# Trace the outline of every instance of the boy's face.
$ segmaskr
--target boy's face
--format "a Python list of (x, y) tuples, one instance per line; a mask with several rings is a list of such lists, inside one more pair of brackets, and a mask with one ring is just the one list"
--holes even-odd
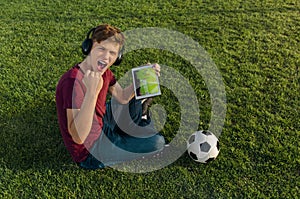
[(89, 63), (92, 67), (91, 71), (99, 72), (102, 74), (114, 63), (118, 56), (120, 46), (118, 43), (110, 41), (111, 40), (104, 40), (99, 43), (94, 41), (92, 49), (90, 53), (90, 63)]

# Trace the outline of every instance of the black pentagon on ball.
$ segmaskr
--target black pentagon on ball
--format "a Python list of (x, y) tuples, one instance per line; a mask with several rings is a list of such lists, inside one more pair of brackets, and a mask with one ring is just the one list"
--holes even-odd
[(219, 141), (217, 141), (217, 145), (216, 145), (218, 152), (220, 150)]
[(195, 140), (195, 135), (193, 134), (189, 139), (188, 143), (189, 141), (189, 145), (190, 144), (194, 142)]
[(204, 162), (208, 163), (216, 159), (214, 158), (210, 158), (208, 159)]
[(198, 160), (197, 155), (192, 152), (189, 152), (190, 157), (195, 160)]
[(212, 133), (208, 131), (204, 130), (203, 132), (202, 130), (202, 133), (208, 136), (208, 135), (212, 135)]
[(200, 146), (200, 150), (203, 152), (208, 152), (210, 150), (211, 146), (209, 143), (205, 142), (203, 143), (201, 143)]

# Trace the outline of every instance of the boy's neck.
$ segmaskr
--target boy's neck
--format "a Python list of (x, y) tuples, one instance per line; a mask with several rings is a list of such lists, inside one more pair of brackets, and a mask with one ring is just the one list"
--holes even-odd
[(87, 62), (85, 58), (80, 64), (79, 62), (79, 67), (84, 74), (86, 73), (86, 71), (90, 69), (91, 71), (90, 67), (89, 67)]

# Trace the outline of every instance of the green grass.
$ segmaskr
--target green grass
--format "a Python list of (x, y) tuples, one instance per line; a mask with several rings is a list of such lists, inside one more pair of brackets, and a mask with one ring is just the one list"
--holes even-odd
[[(181, 1), (177, 0), (167, 1), (115, 1), (86, 1), (2, 0), (0, 18), (0, 138), (0, 198), (7, 198), (298, 198), (300, 194), (300, 159), (299, 154), (300, 126), (299, 75), (300, 57), (300, 19), (299, 15), (300, 5), (297, 0), (227, 1)], [(88, 29), (100, 23), (109, 23), (120, 27), (123, 31), (144, 27), (159, 27), (181, 32), (197, 41), (211, 56), (222, 75), (226, 90), (227, 102), (227, 111), (224, 128), (220, 138), (221, 151), (217, 160), (207, 165), (195, 163), (185, 154), (172, 164), (160, 170), (142, 174), (126, 173), (111, 169), (92, 171), (81, 170), (72, 161), (62, 142), (57, 123), (55, 104), (55, 87), (60, 76), (75, 63), (81, 61), (80, 45)], [(198, 128), (207, 129), (210, 118), (210, 97), (201, 75), (196, 72), (192, 65), (182, 58), (169, 52), (161, 52), (157, 50), (146, 49), (128, 53), (122, 67), (111, 68), (119, 79), (129, 68), (148, 62), (157, 62), (173, 67), (189, 80), (198, 98), (201, 117)], [(156, 101), (164, 106), (168, 114), (168, 119), (162, 132), (170, 142), (177, 130), (180, 117), (177, 104), (172, 93), (167, 88)]]

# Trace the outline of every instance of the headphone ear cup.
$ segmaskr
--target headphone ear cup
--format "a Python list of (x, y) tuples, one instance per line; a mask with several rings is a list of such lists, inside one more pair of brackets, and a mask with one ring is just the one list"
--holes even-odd
[(91, 50), (93, 45), (93, 41), (90, 37), (91, 32), (93, 35), (96, 28), (92, 28), (92, 30), (91, 28), (87, 34), (86, 38), (83, 42), (81, 48), (82, 46), (82, 52), (84, 55), (88, 55), (89, 54)]
[(123, 55), (119, 56), (118, 57), (114, 63), (113, 65), (117, 66), (121, 64), (122, 60), (122, 56)]
[(116, 60), (113, 65), (117, 66), (121, 64), (123, 58), (124, 46), (120, 49), (120, 51)]
[(82, 52), (84, 55), (88, 55), (90, 52), (92, 48), (93, 43), (92, 39), (88, 38), (84, 40), (81, 47), (82, 47)]

